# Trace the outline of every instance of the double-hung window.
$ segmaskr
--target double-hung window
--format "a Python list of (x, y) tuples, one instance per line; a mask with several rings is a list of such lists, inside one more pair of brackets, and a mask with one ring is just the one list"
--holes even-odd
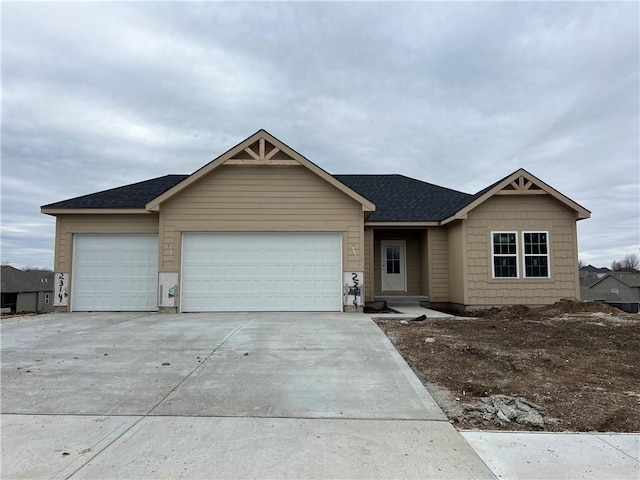
[(542, 277), (546, 278), (549, 277), (549, 264), (548, 241), (548, 232), (523, 232), (524, 266), (524, 277)]
[(550, 277), (549, 256), (549, 236), (547, 231), (533, 231), (523, 232), (519, 243), (518, 232), (505, 232), (491, 232), (492, 250), (492, 269), (494, 278), (520, 278), (519, 269), (523, 268), (523, 278), (546, 278)]
[(518, 263), (517, 232), (492, 232), (492, 252), (493, 276), (497, 278), (518, 278)]

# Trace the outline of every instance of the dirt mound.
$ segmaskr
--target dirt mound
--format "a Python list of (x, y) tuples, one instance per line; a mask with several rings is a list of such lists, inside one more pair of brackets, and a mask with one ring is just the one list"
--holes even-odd
[(540, 307), (529, 307), (522, 305), (507, 306), (498, 308), (494, 307), (489, 309), (469, 312), (470, 315), (481, 318), (498, 319), (538, 319), (543, 317), (556, 316), (567, 314), (590, 313), (604, 313), (614, 315), (625, 314), (620, 310), (604, 303), (590, 302), (584, 302), (573, 299), (563, 299), (553, 304)]
[(420, 322), (376, 321), (436, 399), (447, 415), (459, 428), (473, 428), (519, 430), (640, 432), (640, 315), (623, 313), (603, 304), (564, 301), (541, 308), (511, 307), (483, 312), (495, 317), (436, 319)]

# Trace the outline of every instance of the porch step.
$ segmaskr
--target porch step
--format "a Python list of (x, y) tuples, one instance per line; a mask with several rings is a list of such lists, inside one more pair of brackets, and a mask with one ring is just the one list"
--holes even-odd
[(413, 305), (418, 305), (421, 303), (429, 303), (429, 297), (424, 295), (380, 295), (375, 297), (375, 301), (386, 301), (388, 306)]

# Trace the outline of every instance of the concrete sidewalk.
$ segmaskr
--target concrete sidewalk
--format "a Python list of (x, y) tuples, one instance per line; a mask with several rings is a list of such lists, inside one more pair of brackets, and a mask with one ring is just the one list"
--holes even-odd
[(582, 479), (589, 480), (622, 479), (637, 480), (640, 476), (640, 434), (569, 433), (484, 431), (461, 431), (463, 436), (475, 450), (498, 478), (511, 479)]
[(120, 314), (54, 314), (2, 321), (2, 478), (495, 478), (464, 438), (455, 430), (380, 329), (364, 315), (328, 314), (197, 314), (173, 315), (124, 313)]
[[(460, 432), (466, 440), (498, 478), (513, 479), (583, 479), (587, 480), (622, 479), (635, 480), (640, 479), (640, 433), (632, 434), (598, 433), (557, 433), (535, 432), (485, 431), (466, 430)], [(391, 307), (401, 313), (376, 314), (371, 317), (382, 318), (412, 319), (421, 315), (426, 315), (428, 320), (449, 318), (455, 321), (455, 316), (414, 305), (400, 305)]]

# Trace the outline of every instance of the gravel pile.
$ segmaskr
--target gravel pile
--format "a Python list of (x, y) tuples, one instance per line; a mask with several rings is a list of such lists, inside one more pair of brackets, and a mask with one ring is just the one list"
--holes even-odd
[(514, 423), (530, 427), (536, 427), (541, 428), (548, 424), (558, 424), (558, 419), (549, 416), (547, 409), (534, 403), (528, 401), (521, 397), (515, 397), (504, 395), (494, 395), (489, 397), (481, 397), (478, 404), (463, 404), (461, 407), (461, 412), (458, 416), (458, 421), (468, 421), (470, 420), (491, 422), (499, 424), (503, 426)]

